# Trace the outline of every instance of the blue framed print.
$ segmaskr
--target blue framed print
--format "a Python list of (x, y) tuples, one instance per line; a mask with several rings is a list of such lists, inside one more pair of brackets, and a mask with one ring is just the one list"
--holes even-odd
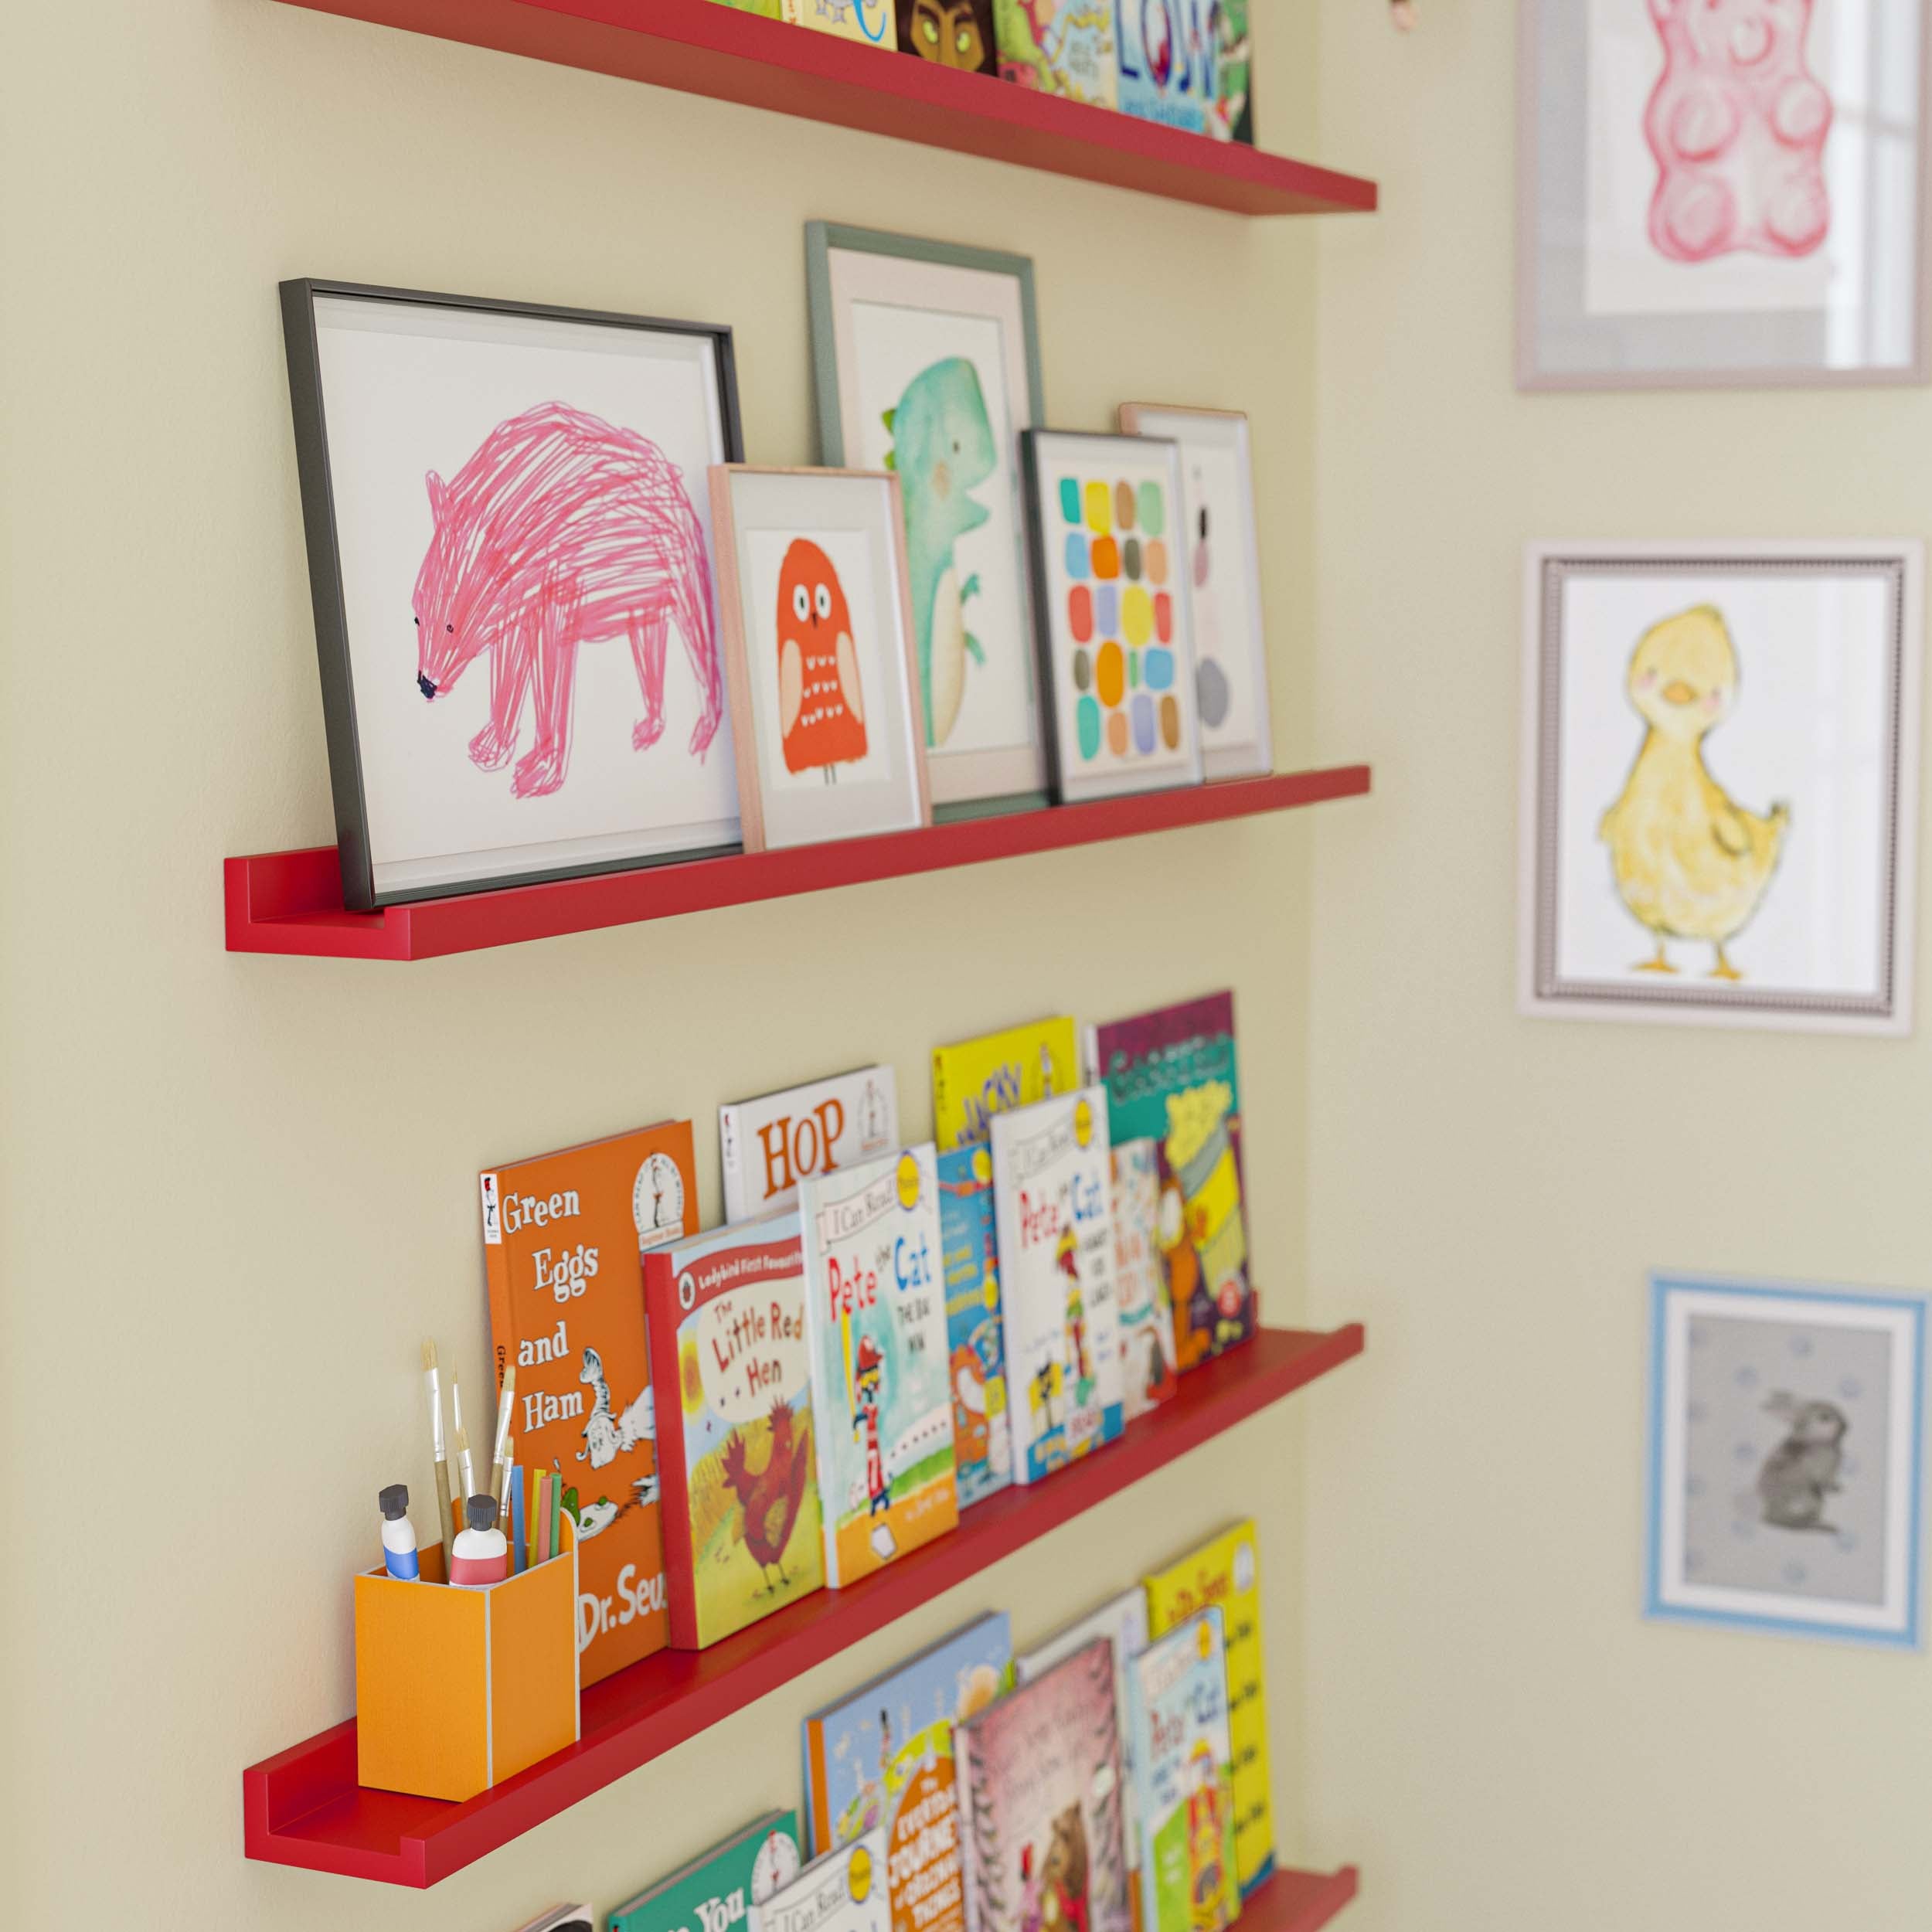
[(1653, 1617), (1910, 1648), (1920, 1648), (1925, 1296), (1659, 1274), (1652, 1277), (1645, 1614)]

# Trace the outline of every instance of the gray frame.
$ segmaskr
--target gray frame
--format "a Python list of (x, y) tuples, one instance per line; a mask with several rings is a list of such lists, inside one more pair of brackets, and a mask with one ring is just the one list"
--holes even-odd
[[(813, 392), (819, 461), (826, 468), (849, 468), (852, 460), (845, 447), (830, 263), (834, 250), (1009, 276), (1019, 284), (1031, 423), (1015, 427), (1016, 437), (1026, 428), (1046, 427), (1046, 413), (1033, 261), (1026, 256), (815, 219), (805, 227), (807, 284), (813, 371)], [(937, 823), (1040, 808), (1049, 803), (1048, 719), (1034, 658), (1032, 636), (1024, 634), (1014, 641), (1033, 679), (1034, 758), (1041, 782), (1034, 787), (933, 804), (933, 819)], [(1017, 580), (1030, 607), (1032, 587), (1022, 488), (1015, 503)], [(949, 753), (927, 747), (928, 769), (933, 774), (951, 758), (985, 757), (980, 753)], [(1029, 632), (1033, 621), (1030, 607), (1022, 615)]]

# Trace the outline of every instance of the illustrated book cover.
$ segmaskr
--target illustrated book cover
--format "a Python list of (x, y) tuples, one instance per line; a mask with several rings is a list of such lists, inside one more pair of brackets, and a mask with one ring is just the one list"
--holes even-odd
[(799, 1217), (795, 1211), (680, 1241), (645, 1257), (645, 1293), (651, 1350), (666, 1395), (666, 1414), (658, 1445), (662, 1480), (662, 1518), (670, 1600), (669, 1641), (678, 1648), (703, 1648), (824, 1586), (825, 1576)]
[(900, 51), (957, 70), (995, 73), (998, 64), (994, 0), (896, 0), (896, 22)]
[[(692, 1124), (687, 1121), (656, 1126), (485, 1172), (478, 1177), (497, 1388), (514, 1364), (516, 1383), (512, 1428), (519, 1463), (561, 1473), (563, 1505), (575, 1520), (581, 1595), (578, 1623), (580, 1683), (585, 1688), (665, 1645), (668, 1626), (660, 1520), (655, 1410), (644, 1315), (641, 1254), (682, 1236), (696, 1214), (696, 1186)], [(492, 1417), (479, 1417), (472, 1447), (488, 1467)]]
[(961, 1794), (969, 1923), (975, 1932), (1131, 1932), (1132, 1917), (1124, 1850), (1122, 1767), (1112, 1646), (1104, 1638), (1093, 1642), (956, 1729), (956, 1770)]
[(826, 1580), (832, 1588), (853, 1582), (957, 1526), (957, 1510), (935, 1153), (930, 1143), (802, 1182), (800, 1201), (807, 1285), (807, 1333), (811, 1362)]
[(1013, 1682), (1010, 1621), (1003, 1612), (982, 1617), (808, 1719), (804, 1728), (808, 1805), (814, 1848), (834, 1848), (873, 1829), (884, 1832), (893, 1932), (964, 1932), (965, 1917), (955, 1786), (954, 1728), (1004, 1695)]
[(1111, 1203), (1114, 1226), (1116, 1288), (1123, 1355), (1125, 1412), (1130, 1423), (1172, 1397), (1178, 1386), (1172, 1309), (1158, 1240), (1161, 1189), (1158, 1143), (1145, 1138), (1116, 1144), (1111, 1151)]
[(1230, 1729), (1232, 1740), (1236, 1875), (1240, 1895), (1245, 1900), (1274, 1872), (1274, 1860), (1256, 1535), (1252, 1521), (1243, 1521), (1145, 1580), (1151, 1632), (1158, 1638), (1206, 1607), (1218, 1607), (1223, 1612)]
[(998, 70), (1003, 80), (1109, 109), (1118, 106), (1118, 81), (1113, 0), (1013, 0), (996, 8)]
[(744, 1932), (750, 1914), (797, 1876), (803, 1864), (797, 1814), (787, 1810), (766, 1815), (613, 1911), (608, 1932)]
[(1132, 1721), (1131, 1763), (1136, 1784), (1135, 1811), (1141, 1840), (1138, 1862), (1141, 1932), (1223, 1932), (1240, 1915), (1241, 1900), (1236, 1878), (1233, 1760), (1222, 1610), (1211, 1604), (1151, 1642), (1128, 1666)]
[(1140, 118), (1195, 132), (1207, 132), (1209, 116), (1218, 111), (1219, 86), (1216, 73), (1220, 32), (1214, 16), (1216, 0), (1165, 0), (1163, 4), (1148, 5), (1141, 0), (1118, 0), (1117, 26), (1118, 80), (1117, 104), (1121, 111)]
[(781, 17), (789, 24), (890, 49), (898, 46), (895, 0), (780, 0)]
[(895, 1149), (900, 1145), (895, 1073), (892, 1066), (871, 1066), (719, 1108), (719, 1127), (726, 1220), (735, 1222), (787, 1209), (796, 1204), (798, 1182), (807, 1175), (830, 1172)]
[(988, 1147), (960, 1148), (937, 1157), (940, 1227), (958, 1495), (962, 1510), (1006, 1487), (1012, 1482), (1012, 1441), (1008, 1417), (991, 1155)]
[(745, 1932), (891, 1932), (891, 1916), (886, 1882), (886, 1845), (883, 1829), (875, 1829), (818, 1858), (767, 1900), (750, 1908)]
[(1217, 0), (1214, 9), (1218, 26), (1216, 97), (1209, 114), (1209, 132), (1217, 138), (1253, 145), (1255, 142), (1254, 70), (1251, 0)]
[(1256, 1317), (1250, 1265), (1242, 1167), (1242, 1124), (1233, 995), (1224, 992), (1090, 1029), (1086, 1057), (1090, 1074), (1108, 1090), (1112, 1133), (1118, 1142), (1151, 1137), (1159, 1143), (1162, 1180), (1159, 1237), (1175, 1321), (1178, 1367), (1182, 1372), (1252, 1337)]
[(1029, 1484), (1119, 1437), (1124, 1427), (1122, 1358), (1114, 1283), (1107, 1104), (1105, 1090), (1095, 1087), (994, 1117), (992, 1152), (1014, 1481)]
[(591, 1906), (580, 1904), (560, 1906), (545, 1912), (522, 1929), (522, 1932), (595, 1932), (595, 1913)]
[(993, 1115), (1071, 1091), (1080, 1084), (1078, 1036), (1073, 1019), (1060, 1016), (936, 1049), (932, 1057), (935, 1129), (940, 1151), (949, 1151), (963, 1145), (987, 1144)]

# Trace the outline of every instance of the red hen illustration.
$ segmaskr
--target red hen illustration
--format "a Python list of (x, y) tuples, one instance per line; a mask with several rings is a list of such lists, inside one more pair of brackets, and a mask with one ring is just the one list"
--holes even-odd
[(775, 1404), (770, 1415), (770, 1450), (764, 1468), (754, 1474), (749, 1468), (745, 1442), (735, 1430), (723, 1447), (723, 1465), (726, 1481), (739, 1500), (743, 1515), (743, 1541), (762, 1571), (777, 1570), (780, 1587), (789, 1582), (781, 1562), (798, 1517), (810, 1469), (810, 1453), (801, 1453), (790, 1407), (781, 1400)]

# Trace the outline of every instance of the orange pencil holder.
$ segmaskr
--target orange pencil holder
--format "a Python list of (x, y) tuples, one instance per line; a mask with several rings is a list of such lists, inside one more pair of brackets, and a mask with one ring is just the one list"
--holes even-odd
[(565, 1546), (557, 1556), (494, 1586), (449, 1587), (440, 1543), (420, 1550), (420, 1580), (401, 1582), (378, 1569), (354, 1578), (359, 1782), (365, 1786), (457, 1801), (468, 1799), (579, 1739), (580, 1691), (576, 1628), (578, 1546), (568, 1514), (562, 1519)]

